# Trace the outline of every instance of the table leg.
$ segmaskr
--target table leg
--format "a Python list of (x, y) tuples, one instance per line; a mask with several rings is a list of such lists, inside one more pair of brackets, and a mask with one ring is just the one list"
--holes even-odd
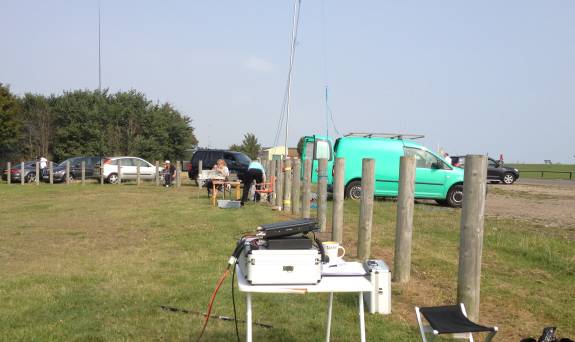
[(240, 200), (240, 184), (236, 184), (236, 200)]
[(216, 192), (216, 188), (215, 184), (212, 183), (212, 205), (215, 206), (216, 204), (216, 200), (217, 196)]
[(330, 292), (329, 295), (329, 299), (328, 314), (327, 323), (326, 342), (329, 342), (330, 340), (331, 321), (332, 317), (333, 296), (333, 292)]
[(366, 341), (365, 336), (365, 328), (364, 313), (364, 309), (363, 292), (359, 292), (359, 311), (360, 329), (360, 333), (361, 339), (360, 337), (361, 342), (365, 342)]
[(247, 292), (246, 295), (246, 341), (248, 342), (252, 342), (252, 312), (251, 297), (251, 293)]

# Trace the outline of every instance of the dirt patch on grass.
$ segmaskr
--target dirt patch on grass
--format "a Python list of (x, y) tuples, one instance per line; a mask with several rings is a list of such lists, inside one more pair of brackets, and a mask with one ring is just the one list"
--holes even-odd
[(515, 184), (511, 186), (501, 185), (490, 185), (486, 203), (486, 214), (490, 216), (502, 217), (523, 220), (528, 220), (539, 224), (545, 227), (557, 227), (575, 229), (575, 187), (547, 185), (529, 185)]

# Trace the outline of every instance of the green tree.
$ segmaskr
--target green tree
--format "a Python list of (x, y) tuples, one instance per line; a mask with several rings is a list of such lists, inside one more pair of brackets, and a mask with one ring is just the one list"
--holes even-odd
[(297, 144), (297, 152), (300, 158), (301, 158), (303, 154), (304, 142), (305, 137), (300, 137)]
[(231, 145), (229, 149), (233, 151), (237, 151), (242, 152), (249, 156), (252, 159), (257, 159), (258, 155), (261, 150), (261, 145), (258, 141), (257, 137), (251, 133), (245, 134), (241, 145)]
[(19, 116), (20, 104), (17, 97), (10, 93), (9, 87), (0, 83), (0, 160), (5, 161), (18, 157), (21, 151), (20, 144), (22, 137), (22, 123)]

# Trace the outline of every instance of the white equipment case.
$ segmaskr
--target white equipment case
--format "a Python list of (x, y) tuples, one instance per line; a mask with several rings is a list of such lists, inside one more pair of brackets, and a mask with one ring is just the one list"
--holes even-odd
[(368, 312), (372, 313), (391, 314), (391, 273), (389, 268), (383, 260), (367, 260), (365, 263), (365, 268), (368, 273), (368, 277), (373, 287), (372, 291), (364, 294), (364, 299)]
[(253, 285), (257, 285), (288, 284), (292, 285), (301, 284), (318, 284), (321, 280), (321, 256), (319, 252), (316, 248), (287, 250), (269, 250), (262, 246), (257, 249), (252, 250), (247, 243), (239, 258), (238, 262), (242, 273), (248, 282)]

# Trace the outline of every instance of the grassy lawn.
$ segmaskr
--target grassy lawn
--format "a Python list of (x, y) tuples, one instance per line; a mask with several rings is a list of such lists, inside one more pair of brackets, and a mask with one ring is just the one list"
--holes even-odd
[[(237, 238), (244, 232), (253, 231), (257, 225), (289, 218), (262, 205), (249, 205), (239, 210), (224, 210), (211, 207), (204, 193), (198, 200), (195, 187), (168, 189), (151, 186), (47, 185), (2, 185), (0, 189), (0, 318), (0, 340), (195, 340), (203, 322), (199, 316), (163, 311), (161, 305), (204, 311), (215, 283), (223, 270)], [(575, 276), (575, 243), (564, 228), (548, 230), (535, 225), (494, 218), (486, 221), (483, 261), (481, 322), (500, 326), (500, 340), (537, 335), (545, 325), (557, 326), (561, 336), (574, 336)], [(417, 204), (414, 219), (413, 280), (406, 286), (393, 285), (393, 314), (389, 316), (366, 315), (368, 340), (417, 341), (419, 337), (412, 306), (453, 303), (456, 295), (457, 259), (459, 236), (459, 211), (427, 204)], [(274, 325), (273, 329), (254, 328), (254, 340), (312, 341), (323, 340), (327, 303), (327, 295), (254, 295), (254, 320)], [(372, 255), (392, 264), (395, 217), (395, 203), (391, 201), (375, 201)], [(334, 341), (359, 340), (355, 294), (339, 294), (335, 296), (332, 335)], [(358, 203), (346, 202), (345, 235), (347, 254), (353, 256), (357, 237)], [(212, 320), (206, 332), (204, 341), (234, 340), (234, 323)], [(229, 278), (222, 288), (213, 309), (213, 314), (233, 316)], [(244, 296), (239, 293), (238, 310), (241, 320), (245, 315)], [(240, 324), (240, 335), (244, 336), (244, 326)]]
[[(509, 166), (517, 168), (520, 172), (520, 178), (533, 178), (556, 179), (569, 179), (570, 174), (566, 173), (554, 173), (557, 172), (573, 172), (573, 179), (575, 182), (575, 165), (569, 164), (510, 164)], [(545, 171), (542, 177), (540, 172), (535, 171)]]

